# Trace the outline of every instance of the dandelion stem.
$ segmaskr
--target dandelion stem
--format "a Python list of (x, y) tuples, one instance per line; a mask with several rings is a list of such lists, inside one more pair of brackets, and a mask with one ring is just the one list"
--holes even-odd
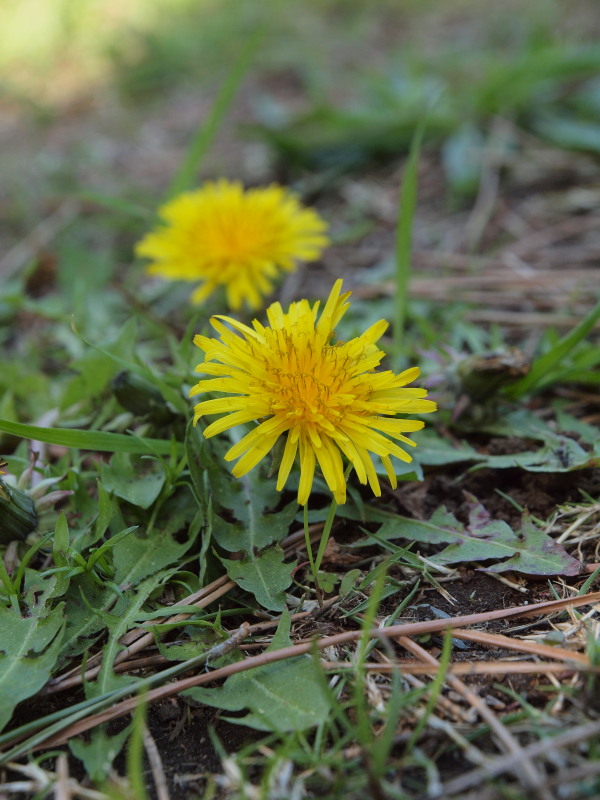
[(304, 513), (303, 519), (304, 521), (304, 527), (305, 541), (312, 574), (316, 583), (316, 574), (315, 563), (313, 555), (311, 542), (310, 535), (308, 517), (308, 504), (305, 504), (303, 509)]
[[(312, 545), (310, 535), (308, 516), (308, 502), (304, 506), (304, 513), (303, 517), (304, 523), (304, 530), (306, 547), (311, 569), (312, 576), (315, 586), (316, 595), (319, 606), (322, 607), (323, 603), (323, 593), (320, 588), (318, 580), (318, 568), (315, 561), (312, 549)], [(322, 533), (321, 541), (322, 543), (327, 525), (327, 522)], [(320, 546), (319, 551), (320, 553), (321, 547)]]
[(321, 564), (331, 531), (337, 508), (337, 502), (333, 498), (331, 504), (322, 533), (315, 563), (315, 569), (318, 573)]

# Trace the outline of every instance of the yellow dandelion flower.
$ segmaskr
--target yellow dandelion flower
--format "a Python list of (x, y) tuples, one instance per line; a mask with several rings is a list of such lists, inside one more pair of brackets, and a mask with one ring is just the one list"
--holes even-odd
[(283, 489), (297, 455), (300, 463), (298, 502), (304, 506), (309, 498), (317, 463), (337, 503), (344, 503), (347, 494), (342, 455), (351, 463), (361, 483), (369, 483), (375, 495), (380, 496), (381, 490), (371, 454), (377, 454), (383, 463), (391, 484), (395, 489), (397, 482), (390, 455), (409, 463), (412, 457), (396, 443), (415, 445), (405, 434), (423, 428), (423, 421), (395, 418), (398, 413), (427, 413), (436, 410), (435, 402), (425, 399), (427, 390), (406, 387), (418, 377), (420, 369), (413, 367), (397, 375), (391, 371), (374, 371), (385, 354), (375, 345), (388, 326), (384, 319), (377, 322), (360, 336), (347, 342), (332, 342), (335, 327), (349, 306), (350, 291), (341, 295), (342, 281), (337, 280), (319, 317), (319, 301), (311, 307), (307, 300), (292, 303), (286, 314), (277, 301), (267, 309), (269, 328), (255, 320), (251, 328), (229, 317), (219, 316), (210, 320), (220, 339), (197, 335), (193, 341), (205, 354), (206, 360), (197, 366), (197, 372), (214, 377), (199, 381), (190, 392), (191, 396), (218, 391), (225, 397), (206, 400), (195, 405), (194, 423), (207, 414), (227, 414), (205, 427), (204, 436), (208, 438), (235, 426), (254, 421), (259, 423), (225, 454), (226, 461), (239, 459), (232, 470), (236, 477), (243, 476), (271, 451), (280, 436), (286, 439), (278, 474), (277, 489)]
[(298, 260), (309, 261), (317, 259), (328, 242), (325, 233), (327, 226), (314, 210), (303, 208), (295, 195), (278, 185), (244, 190), (239, 182), (220, 181), (207, 183), (198, 190), (181, 194), (161, 207), (158, 213), (165, 224), (145, 236), (136, 246), (136, 254), (153, 260), (147, 271), (167, 279), (201, 282), (192, 295), (192, 302), (203, 302), (218, 286), (225, 286), (228, 306), (237, 311), (244, 302), (252, 309), (261, 308), (262, 297), (272, 292), (272, 281), (280, 271), (293, 271)]

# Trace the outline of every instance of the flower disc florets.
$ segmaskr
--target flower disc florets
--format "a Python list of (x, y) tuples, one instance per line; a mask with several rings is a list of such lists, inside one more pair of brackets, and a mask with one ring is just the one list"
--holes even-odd
[(281, 270), (292, 271), (298, 260), (307, 261), (317, 259), (328, 242), (325, 232), (328, 225), (312, 210), (304, 208), (293, 193), (277, 185), (245, 190), (239, 182), (220, 181), (208, 182), (198, 190), (181, 194), (163, 206), (158, 213), (165, 224), (145, 236), (136, 247), (136, 254), (153, 260), (147, 271), (167, 279), (200, 282), (200, 286), (192, 294), (192, 302), (202, 302), (219, 286), (225, 287), (228, 305), (236, 311), (244, 302), (252, 309), (261, 308), (263, 296), (271, 293), (273, 280)]
[(305, 504), (310, 494), (317, 462), (337, 503), (346, 502), (346, 484), (342, 455), (351, 463), (361, 483), (368, 483), (377, 497), (382, 493), (370, 453), (380, 456), (393, 487), (397, 483), (390, 456), (411, 462), (411, 457), (396, 442), (414, 446), (414, 442), (403, 434), (423, 428), (423, 421), (394, 418), (397, 413), (427, 413), (435, 410), (435, 403), (425, 399), (427, 390), (405, 387), (419, 375), (419, 368), (411, 368), (397, 375), (390, 371), (375, 372), (385, 354), (375, 344), (387, 328), (387, 323), (381, 319), (360, 336), (348, 342), (332, 342), (335, 327), (347, 309), (349, 292), (341, 295), (342, 281), (337, 280), (320, 316), (318, 302), (311, 307), (307, 300), (292, 303), (285, 314), (278, 302), (267, 309), (269, 328), (254, 320), (252, 329), (228, 317), (217, 317), (210, 320), (221, 339), (196, 336), (193, 342), (205, 352), (206, 360), (197, 367), (197, 372), (216, 377), (200, 380), (190, 393), (220, 392), (227, 396), (201, 402), (195, 406), (195, 421), (208, 414), (225, 413), (223, 417), (208, 425), (203, 434), (207, 438), (237, 425), (255, 421), (260, 422), (226, 453), (226, 460), (238, 459), (232, 473), (238, 477), (244, 475), (269, 453), (281, 436), (286, 438), (278, 474), (277, 489), (283, 488), (297, 455), (301, 464), (298, 503)]

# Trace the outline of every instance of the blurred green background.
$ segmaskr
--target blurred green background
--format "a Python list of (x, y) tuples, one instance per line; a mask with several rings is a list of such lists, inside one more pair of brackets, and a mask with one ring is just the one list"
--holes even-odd
[[(273, 156), (287, 169), (358, 169), (374, 159), (396, 157), (405, 150), (416, 123), (427, 114), (427, 138), (441, 148), (448, 179), (456, 192), (469, 194), (477, 184), (477, 154), (486, 144), (491, 120), (499, 115), (560, 146), (600, 153), (600, 13), (595, 0), (529, 0), (491, 4), (482, 0), (367, 1), (363, 0), (259, 0), (4, 0), (0, 5), (3, 40), (0, 56), (0, 99), (4, 113), (4, 148), (14, 152), (13, 163), (25, 170), (17, 182), (8, 165), (3, 187), (36, 182), (27, 167), (33, 157), (37, 176), (90, 181), (89, 171), (78, 174), (82, 158), (98, 171), (93, 180), (102, 186), (115, 171), (135, 188), (155, 187), (168, 180), (191, 137), (208, 112), (215, 92), (255, 31), (263, 34), (247, 72), (243, 93), (236, 101), (229, 117), (239, 126), (223, 132), (221, 149), (217, 148), (205, 170), (208, 174), (247, 172), (248, 180), (260, 180), (272, 172)], [(244, 123), (244, 157), (225, 146), (235, 138)], [(68, 164), (55, 164), (55, 153), (68, 156)], [(137, 152), (154, 163), (140, 166)]]

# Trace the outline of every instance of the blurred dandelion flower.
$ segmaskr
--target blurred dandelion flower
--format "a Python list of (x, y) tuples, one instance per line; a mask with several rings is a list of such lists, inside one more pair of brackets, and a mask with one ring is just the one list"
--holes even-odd
[(136, 255), (152, 259), (148, 272), (167, 279), (201, 282), (192, 295), (192, 302), (201, 303), (219, 286), (225, 286), (228, 306), (237, 311), (244, 302), (252, 309), (261, 308), (263, 296), (271, 293), (273, 280), (280, 271), (293, 271), (298, 260), (308, 261), (317, 259), (328, 242), (325, 233), (327, 226), (315, 211), (302, 207), (296, 196), (278, 185), (244, 190), (239, 182), (220, 181), (207, 183), (200, 189), (182, 194), (167, 203), (158, 210), (164, 224), (144, 237), (136, 246)]
[(277, 301), (266, 310), (270, 328), (255, 320), (251, 328), (229, 317), (217, 316), (210, 320), (220, 339), (197, 335), (193, 341), (205, 354), (206, 360), (197, 367), (197, 372), (216, 377), (200, 380), (189, 393), (193, 396), (209, 392), (221, 392), (225, 397), (206, 400), (195, 405), (194, 423), (206, 414), (227, 414), (208, 425), (203, 434), (207, 438), (233, 427), (252, 421), (260, 422), (225, 454), (226, 461), (239, 459), (233, 469), (235, 477), (243, 476), (271, 451), (280, 437), (285, 437), (277, 484), (278, 491), (283, 488), (298, 453), (300, 464), (298, 502), (304, 506), (308, 502), (317, 462), (337, 503), (345, 503), (346, 485), (342, 455), (351, 463), (361, 483), (369, 484), (375, 495), (380, 496), (381, 490), (371, 454), (381, 457), (391, 484), (395, 489), (397, 482), (390, 455), (409, 463), (411, 457), (396, 441), (410, 446), (415, 443), (403, 434), (423, 428), (423, 421), (395, 418), (398, 413), (427, 413), (436, 410), (435, 403), (426, 399), (426, 389), (405, 387), (419, 376), (416, 366), (397, 375), (390, 371), (374, 371), (385, 354), (375, 345), (388, 326), (384, 319), (377, 322), (360, 336), (347, 342), (333, 342), (334, 328), (348, 308), (350, 292), (341, 295), (342, 281), (337, 280), (319, 317), (319, 301), (312, 306), (305, 300), (292, 303), (285, 314)]

